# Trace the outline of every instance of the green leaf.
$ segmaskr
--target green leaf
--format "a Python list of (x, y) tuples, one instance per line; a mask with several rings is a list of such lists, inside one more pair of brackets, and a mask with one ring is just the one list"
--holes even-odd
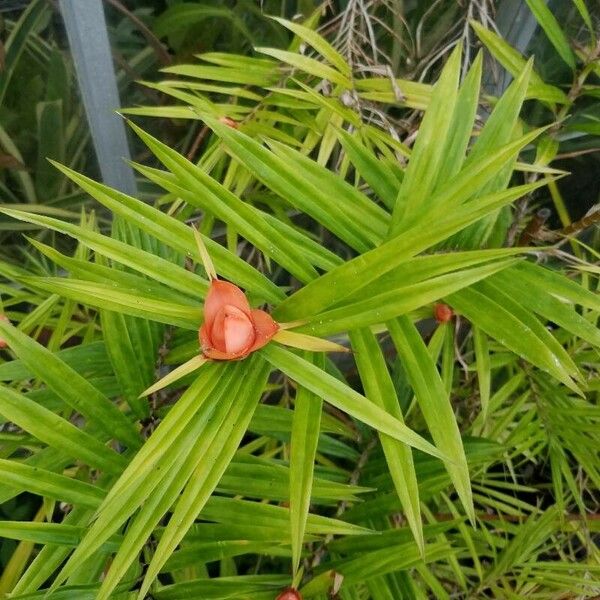
[(344, 261), (338, 256), (311, 237), (309, 237), (309, 232), (287, 223), (268, 213), (262, 213), (264, 219), (272, 224), (283, 235), (293, 243), (312, 264), (324, 270), (329, 270), (340, 264)]
[(337, 68), (338, 71), (347, 77), (351, 77), (351, 68), (341, 54), (320, 35), (313, 30), (297, 23), (279, 17), (271, 16), (270, 18), (276, 21), (291, 31), (321, 54), (330, 64)]
[(158, 592), (153, 592), (153, 596), (156, 596), (157, 600), (180, 600), (188, 598), (201, 598), (205, 600), (226, 600), (230, 598), (237, 598), (257, 600), (271, 600), (289, 581), (288, 576), (268, 574), (269, 575), (248, 575), (212, 578), (203, 578), (190, 581), (186, 581), (162, 587)]
[(105, 495), (104, 491), (93, 485), (37, 467), (33, 467), (13, 460), (0, 459), (0, 473), (4, 484), (26, 489), (32, 493), (81, 506), (95, 508), (99, 505)]
[(475, 324), (473, 327), (473, 341), (478, 379), (481, 407), (483, 425), (486, 422), (489, 409), (489, 405), (491, 385), (491, 372), (490, 357), (487, 336)]
[[(305, 156), (300, 152), (273, 140), (269, 144), (273, 152), (285, 161), (289, 165), (294, 165), (297, 175), (311, 184), (318, 191), (318, 195), (325, 203), (325, 198), (340, 197), (341, 214), (356, 219), (362, 219), (362, 228), (368, 228), (373, 231), (369, 235), (369, 242), (381, 240), (386, 233), (389, 222), (389, 216), (385, 210), (380, 207), (363, 193), (323, 166)], [(332, 205), (331, 199), (326, 203)], [(333, 133), (337, 134), (335, 129)]]
[[(263, 541), (258, 542), (242, 539), (236, 540), (204, 541), (186, 544), (184, 548), (174, 552), (165, 564), (161, 572), (168, 573), (188, 568), (195, 568), (198, 564), (233, 558), (239, 556), (258, 554), (282, 557), (288, 557), (290, 553), (284, 546)], [(222, 568), (220, 576), (225, 576)]]
[(290, 321), (309, 317), (316, 314), (361, 288), (365, 288), (377, 279), (400, 265), (409, 258), (443, 240), (486, 215), (544, 184), (539, 182), (516, 187), (500, 192), (484, 196), (453, 211), (445, 218), (437, 222), (435, 227), (416, 225), (399, 236), (366, 253), (351, 260), (321, 276), (318, 280), (310, 283), (282, 302), (274, 311), (274, 316), (280, 321)]
[[(293, 82), (301, 88), (303, 92), (281, 88), (277, 89), (277, 93), (281, 94), (285, 94), (295, 98), (300, 98), (309, 103), (314, 104), (316, 108), (320, 106), (324, 109), (320, 114), (325, 114), (330, 113), (332, 116), (337, 115), (344, 121), (346, 121), (355, 127), (360, 127), (362, 124), (360, 117), (354, 110), (345, 106), (339, 98), (326, 96), (309, 86), (292, 77)], [(323, 141), (320, 145), (323, 146)]]
[[(207, 502), (201, 513), (203, 519), (234, 527), (253, 525), (274, 528), (288, 540), (291, 534), (291, 521), (289, 511), (286, 507), (234, 498), (230, 498), (213, 495)], [(374, 534), (375, 532), (362, 526), (321, 515), (309, 513), (307, 520), (306, 529), (307, 534), (320, 535), (329, 535), (352, 536), (370, 534)]]
[[(189, 424), (198, 412), (206, 410), (208, 416), (213, 407), (211, 399), (217, 396), (215, 389), (219, 381), (226, 382), (229, 375), (227, 365), (221, 365), (215, 363), (207, 365), (200, 371), (198, 377), (180, 398), (148, 440), (131, 460), (119, 479), (111, 488), (100, 511), (114, 513), (125, 503), (130, 502), (129, 495), (133, 493), (137, 493), (142, 484), (151, 477), (157, 464), (170, 449), (169, 441), (174, 442), (179, 438), (183, 438)], [(204, 406), (209, 401), (208, 407)]]
[[(356, 362), (366, 397), (372, 402), (403, 423), (403, 418), (396, 392), (383, 355), (375, 337), (368, 329), (358, 330), (351, 331), (350, 337), (356, 358)], [(417, 479), (411, 448), (381, 433), (380, 438), (389, 471), (405, 515), (418, 547), (424, 553), (424, 542)]]
[(79, 458), (90, 465), (111, 473), (120, 473), (126, 463), (123, 457), (87, 433), (77, 428), (69, 422), (24, 396), (4, 386), (0, 386), (0, 413), (8, 420), (50, 446), (63, 451), (69, 456)]
[(333, 83), (340, 85), (346, 89), (352, 89), (352, 84), (348, 76), (335, 69), (324, 64), (315, 59), (307, 57), (297, 53), (272, 48), (258, 47), (254, 49), (260, 53), (270, 56), (299, 70), (320, 79), (325, 79)]
[(577, 283), (557, 272), (528, 261), (524, 261), (512, 267), (519, 275), (523, 274), (527, 277), (527, 281), (535, 282), (538, 287), (543, 287), (548, 292), (559, 299), (567, 299), (572, 303), (586, 307), (600, 313), (600, 297), (595, 293), (588, 290), (581, 285)]
[[(117, 531), (132, 514), (144, 503), (142, 510), (129, 528), (120, 551), (120, 558), (126, 553), (131, 560), (139, 552), (140, 532), (146, 536), (140, 541), (143, 545), (160, 519), (176, 498), (185, 483), (185, 470), (181, 467), (197, 440), (202, 440), (202, 432), (215, 410), (221, 396), (229, 390), (227, 383), (231, 370), (230, 365), (208, 365), (171, 411), (136, 455), (110, 490), (98, 510), (95, 519), (84, 538), (52, 584), (56, 588)], [(184, 473), (180, 488), (165, 506), (165, 488), (177, 478)], [(124, 559), (114, 566), (109, 585), (115, 585), (123, 574), (121, 569), (127, 569), (129, 563)], [(217, 391), (218, 381), (221, 385)]]
[(376, 155), (359, 141), (358, 135), (351, 135), (345, 131), (340, 129), (337, 134), (345, 151), (361, 176), (379, 197), (388, 209), (393, 209), (398, 192), (396, 182), (390, 175), (383, 162), (377, 159)]
[(131, 293), (127, 290), (121, 289), (115, 284), (103, 284), (73, 279), (45, 277), (23, 277), (24, 282), (33, 286), (100, 309), (109, 310), (144, 318), (193, 330), (198, 328), (202, 317), (202, 308), (161, 301)]
[(528, 308), (548, 320), (559, 325), (576, 336), (587, 341), (591, 344), (600, 347), (600, 330), (592, 323), (583, 317), (571, 306), (550, 293), (548, 287), (543, 285), (540, 281), (529, 276), (528, 271), (519, 271), (516, 277), (514, 269), (509, 269), (506, 274), (499, 274), (493, 277), (493, 282), (520, 304)]
[(465, 204), (480, 202), (484, 195), (498, 190), (493, 188), (487, 192), (485, 185), (495, 180), (499, 172), (513, 164), (521, 150), (548, 128), (541, 128), (529, 132), (524, 135), (486, 153), (477, 160), (467, 160), (462, 170), (434, 195), (430, 202), (429, 209), (439, 211), (453, 211), (458, 207)]
[(141, 446), (141, 439), (134, 425), (117, 407), (96, 388), (54, 354), (31, 338), (8, 323), (0, 320), (0, 334), (7, 342), (12, 350), (21, 358), (28, 368), (66, 403), (83, 416), (110, 439), (114, 438), (120, 440), (132, 449)]
[[(293, 575), (295, 576), (299, 567), (303, 542), (313, 489), (313, 478), (315, 457), (319, 437), (322, 408), (322, 398), (314, 394), (305, 388), (300, 387), (296, 394), (290, 446), (290, 458), (289, 493), (291, 528), (292, 559)], [(317, 355), (310, 361), (321, 369), (325, 366), (323, 356)]]
[[(408, 259), (397, 267), (380, 277), (370, 284), (370, 289), (375, 293), (382, 294), (403, 287), (408, 286), (457, 271), (503, 259), (510, 259), (528, 250), (524, 248), (512, 247), (508, 248), (476, 250), (425, 254)], [(338, 304), (345, 304), (351, 300), (355, 302), (364, 299), (364, 289), (358, 288), (354, 293), (350, 294), (344, 302)]]
[[(475, 21), (470, 21), (470, 24), (479, 38), (498, 62), (514, 77), (518, 77), (525, 67), (526, 61), (517, 50), (512, 47), (498, 35)], [(555, 103), (564, 104), (568, 102), (568, 98), (564, 92), (558, 88), (544, 83), (540, 76), (532, 70), (530, 85), (528, 89), (528, 97), (551, 103)]]
[[(359, 204), (349, 203), (340, 204), (331, 202), (329, 193), (334, 183), (355, 196), (360, 194), (337, 176), (327, 171), (299, 153), (289, 149), (283, 150), (281, 145), (275, 145), (274, 149), (286, 154), (279, 156), (246, 135), (223, 125), (207, 116), (203, 116), (208, 125), (214, 130), (225, 143), (230, 152), (252, 173), (273, 191), (288, 201), (291, 205), (312, 217), (342, 239), (361, 252), (373, 246), (378, 237), (372, 226), (381, 227), (383, 217), (374, 204), (367, 199), (361, 199)], [(373, 210), (379, 214), (379, 219), (373, 222)], [(363, 207), (370, 205), (372, 209), (367, 213)], [(316, 184), (315, 171), (321, 176)]]
[(362, 99), (402, 106), (406, 106), (418, 110), (426, 110), (431, 97), (432, 86), (430, 85), (405, 79), (396, 79), (392, 82), (389, 77), (382, 78), (372, 77), (373, 78), (359, 79), (354, 80), (355, 85)]
[(12, 77), (17, 70), (19, 60), (26, 47), (28, 42), (31, 38), (32, 33), (38, 28), (40, 24), (47, 16), (50, 10), (49, 6), (41, 0), (35, 0), (29, 4), (13, 27), (9, 37), (4, 43), (4, 49), (5, 55), (3, 61), (3, 68), (0, 72), (0, 105), (4, 105), (4, 98)]
[(30, 238), (30, 243), (45, 256), (70, 273), (72, 277), (100, 284), (111, 285), (135, 295), (150, 297), (167, 302), (172, 301), (178, 304), (188, 305), (192, 310), (197, 308), (197, 302), (188, 296), (133, 273), (121, 269), (105, 266), (102, 257), (97, 257), (95, 263), (85, 260), (81, 260), (63, 255), (52, 247)]
[[(498, 101), (477, 138), (469, 155), (463, 166), (465, 172), (468, 173), (481, 162), (494, 157), (508, 144), (518, 139), (520, 131), (519, 118), (531, 74), (532, 62), (530, 60)], [(499, 231), (498, 236), (503, 240), (506, 234), (502, 227), (504, 212), (490, 215), (480, 222), (461, 232), (446, 242), (448, 247), (478, 248), (486, 245), (494, 231)], [(499, 169), (494, 176), (478, 189), (474, 186), (473, 192), (482, 193), (490, 193), (503, 190), (508, 186), (516, 163), (517, 155)]]
[(358, 419), (377, 430), (397, 440), (440, 458), (446, 458), (436, 448), (397, 419), (365, 398), (337, 379), (293, 353), (270, 343), (259, 351), (273, 365), (299, 384), (316, 394), (337, 408)]
[[(186, 65), (184, 64), (164, 68), (160, 71), (171, 74), (185, 76), (203, 80), (233, 83), (239, 85), (248, 85), (266, 88), (276, 84), (280, 76), (276, 69), (271, 71), (251, 69), (253, 70), (244, 69), (246, 70), (201, 64)], [(183, 112), (189, 115), (190, 111), (186, 106)]]
[[(55, 164), (55, 166), (103, 205), (149, 234), (159, 239), (185, 256), (198, 256), (195, 247), (194, 237), (191, 229), (173, 218), (142, 202), (83, 176), (62, 165)], [(248, 290), (255, 292), (270, 301), (277, 302), (283, 293), (275, 285), (245, 262), (212, 240), (205, 237), (204, 241), (219, 271), (223, 276)]]
[(36, 112), (38, 129), (37, 134), (39, 142), (36, 170), (36, 195), (40, 201), (45, 202), (58, 196), (61, 185), (61, 177), (48, 162), (48, 158), (60, 161), (64, 160), (65, 146), (63, 116), (64, 112), (62, 99), (37, 103)]
[(6, 214), (16, 219), (37, 224), (70, 236), (91, 249), (112, 260), (116, 261), (174, 289), (189, 295), (196, 295), (201, 298), (205, 297), (208, 290), (208, 283), (205, 279), (174, 263), (154, 254), (83, 227), (48, 217), (5, 208), (0, 209), (0, 213)]
[(243, 202), (223, 186), (209, 176), (204, 171), (133, 124), (132, 127), (158, 158), (177, 178), (173, 186), (168, 177), (159, 180), (155, 171), (146, 170), (136, 164), (136, 168), (150, 179), (163, 186), (167, 190), (177, 194), (191, 205), (200, 207), (227, 223), (264, 253), (283, 266), (293, 275), (306, 282), (317, 277), (317, 272), (300, 252), (282, 235), (262, 218), (261, 214), (251, 206)]
[(537, 318), (507, 295), (494, 288), (479, 283), (448, 296), (445, 300), (460, 313), (464, 315), (489, 335), (514, 352), (553, 376), (575, 391), (581, 393), (570, 376), (577, 373), (577, 368), (573, 369), (572, 361), (553, 337), (542, 325)]
[(416, 327), (405, 315), (387, 323), (393, 341), (419, 405), (437, 448), (450, 460), (445, 465), (469, 519), (474, 523), (475, 517), (469, 472), (461, 437), (450, 399), (443, 382)]
[(198, 355), (171, 371), (157, 382), (140, 394), (143, 396), (147, 396), (156, 392), (170, 385), (176, 381), (200, 368), (208, 359), (202, 355)]
[(228, 7), (212, 6), (195, 2), (169, 6), (168, 9), (161, 13), (154, 23), (153, 30), (158, 37), (163, 37), (196, 24), (205, 19), (216, 17), (222, 17), (234, 22), (234, 14)]
[(266, 363), (255, 356), (241, 364), (246, 368), (241, 371), (245, 378), (241, 388), (239, 397), (228, 399), (231, 404), (231, 408), (222, 424), (216, 431), (208, 433), (201, 442), (192, 465), (197, 465), (190, 473), (191, 477), (176, 505), (169, 523), (162, 534), (140, 590), (138, 598), (143, 599), (151, 584), (158, 575), (162, 567), (189, 529), (211, 495), (233, 457), (246, 431), (272, 368)]
[(436, 185), (437, 177), (443, 165), (446, 139), (449, 134), (452, 121), (448, 115), (453, 113), (457, 98), (457, 91), (461, 62), (462, 46), (458, 45), (453, 51), (433, 89), (431, 99), (419, 129), (419, 133), (410, 157), (394, 208), (388, 237), (394, 237), (420, 214), (428, 210), (427, 201)]
[[(99, 341), (57, 351), (54, 355), (60, 358), (63, 362), (81, 374), (88, 374), (107, 375), (111, 372), (104, 342)], [(9, 381), (14, 381), (31, 378), (33, 374), (27, 367), (23, 361), (16, 359), (0, 365), (0, 380)]]
[(489, 584), (496, 578), (508, 571), (514, 566), (519, 564), (525, 556), (532, 556), (532, 552), (541, 547), (548, 537), (552, 535), (559, 515), (556, 507), (551, 507), (539, 515), (531, 515), (519, 529), (516, 535), (506, 544), (494, 563), (485, 575), (484, 584)]
[(588, 29), (592, 37), (593, 43), (595, 42), (595, 31), (590, 14), (584, 0), (573, 0), (573, 2), (581, 16), (581, 17)]
[(315, 336), (324, 336), (361, 327), (378, 324), (400, 315), (408, 313), (438, 300), (445, 296), (472, 284), (514, 264), (513, 260), (493, 262), (483, 266), (447, 274), (404, 287), (400, 286), (378, 294), (373, 288), (371, 297), (365, 300), (349, 303), (318, 314), (309, 319), (309, 323), (300, 327), (298, 331), (305, 331)]
[[(39, 544), (48, 544), (64, 546), (75, 546), (79, 543), (84, 530), (80, 527), (58, 523), (42, 523), (22, 521), (0, 521), (0, 537), (11, 539), (29, 541)], [(112, 549), (115, 545), (115, 540), (111, 544), (107, 544), (107, 549)]]
[(575, 57), (571, 49), (567, 38), (560, 25), (551, 11), (543, 0), (526, 0), (527, 4), (537, 21), (544, 31), (553, 46), (564, 61), (574, 71), (576, 67)]
[[(220, 492), (233, 495), (242, 494), (249, 498), (263, 499), (267, 497), (271, 499), (286, 502), (290, 499), (290, 479), (291, 469), (279, 460), (271, 458), (262, 458), (247, 453), (247, 448), (240, 448), (225, 472), (216, 489)], [(360, 495), (373, 489), (331, 480), (334, 474), (327, 470), (322, 470), (312, 481), (311, 503), (329, 505), (340, 501), (355, 502), (360, 501)], [(289, 545), (289, 537), (281, 541)]]
[[(458, 92), (449, 130), (453, 135), (446, 135), (446, 145), (441, 154), (443, 158), (441, 163), (440, 170), (436, 178), (438, 188), (443, 186), (444, 182), (456, 175), (462, 167), (469, 142), (472, 136), (478, 106), (483, 58), (479, 52), (467, 74)], [(449, 112), (449, 108), (445, 106), (443, 110)]]
[(140, 393), (147, 385), (142, 367), (126, 322), (126, 317), (121, 313), (103, 310), (100, 317), (103, 336), (106, 342), (106, 349), (109, 356), (113, 370), (118, 381), (121, 392), (137, 417), (141, 419), (149, 418), (150, 410), (149, 403), (138, 398)]

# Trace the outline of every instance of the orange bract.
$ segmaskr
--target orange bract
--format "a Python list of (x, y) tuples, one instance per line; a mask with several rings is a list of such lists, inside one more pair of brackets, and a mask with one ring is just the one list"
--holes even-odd
[(213, 278), (204, 306), (204, 321), (199, 331), (199, 338), (203, 354), (208, 358), (216, 360), (238, 360), (267, 344), (279, 329), (279, 325), (264, 311), (250, 308), (248, 301), (244, 293), (236, 285)]
[(298, 591), (293, 588), (286, 588), (281, 594), (277, 596), (276, 600), (302, 600), (302, 597)]
[(218, 119), (220, 123), (221, 123), (235, 129), (238, 129), (239, 125), (239, 123), (229, 117), (225, 116), (222, 116)]
[(442, 303), (437, 303), (434, 308), (434, 314), (435, 318), (438, 323), (445, 323), (451, 320), (454, 314), (452, 308), (447, 305)]
[[(0, 338), (0, 349), (6, 348), (8, 345), (5, 340), (1, 337)], [(7, 322), (9, 321), (8, 317), (6, 315), (2, 314), (0, 314), (0, 320)]]

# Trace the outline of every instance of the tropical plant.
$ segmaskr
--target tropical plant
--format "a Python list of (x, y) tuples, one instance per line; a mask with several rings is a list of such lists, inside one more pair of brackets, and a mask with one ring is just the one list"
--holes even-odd
[[(295, 35), (289, 50), (262, 48), (262, 57), (206, 52), (197, 63), (166, 67), (170, 80), (145, 84), (178, 100), (180, 105), (127, 108), (126, 114), (198, 121), (197, 142), (187, 157), (130, 122), (156, 162), (133, 167), (163, 192), (154, 205), (126, 195), (58, 163), (57, 170), (113, 217), (110, 229), (89, 210), (75, 221), (3, 206), (5, 216), (41, 230), (31, 241), (27, 268), (2, 262), (3, 321), (0, 330), (12, 359), (0, 364), (1, 471), (0, 498), (5, 505), (25, 492), (39, 496), (31, 519), (0, 521), (0, 536), (19, 540), (0, 580), (0, 591), (16, 598), (59, 597), (270, 599), (291, 583), (306, 598), (497, 598), (589, 597), (598, 593), (597, 490), (600, 481), (598, 408), (597, 252), (571, 235), (572, 256), (562, 251), (564, 231), (557, 242), (522, 222), (545, 189), (561, 206), (557, 181), (566, 174), (550, 165), (557, 152), (555, 118), (564, 119), (576, 98), (543, 81), (529, 62), (510, 55), (515, 80), (500, 98), (481, 97), (482, 55), (477, 56), (461, 79), (464, 61), (460, 44), (451, 53), (435, 85), (354, 72), (343, 55), (315, 30), (318, 14), (303, 24), (275, 19)], [(205, 300), (219, 277), (243, 289), (252, 307), (266, 307), (281, 329), (268, 343), (238, 360), (214, 360), (198, 340)], [(394, 111), (424, 111), (410, 144), (398, 141)], [(521, 118), (526, 98), (544, 107), (548, 120), (535, 128)], [(597, 68), (594, 39), (575, 65), (579, 78)], [(474, 23), (474, 31), (492, 51), (502, 45), (490, 32)], [(51, 232), (73, 239), (70, 253), (47, 243)], [(341, 343), (352, 352), (330, 355)]]

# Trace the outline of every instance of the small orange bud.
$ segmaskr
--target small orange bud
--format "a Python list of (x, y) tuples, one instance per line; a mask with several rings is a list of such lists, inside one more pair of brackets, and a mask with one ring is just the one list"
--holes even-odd
[(445, 323), (451, 320), (454, 315), (453, 310), (447, 305), (443, 303), (439, 303), (434, 305), (434, 314), (435, 318), (438, 323)]
[(302, 600), (301, 594), (295, 589), (290, 587), (284, 590), (277, 596), (276, 600)]
[(239, 125), (239, 123), (229, 117), (225, 116), (221, 116), (218, 120), (219, 120), (219, 122), (230, 127), (234, 129), (238, 129)]
[[(0, 349), (6, 348), (8, 345), (6, 341), (1, 337), (0, 338)], [(0, 320), (2, 321), (9, 322), (9, 320), (7, 316), (3, 314), (0, 314)]]

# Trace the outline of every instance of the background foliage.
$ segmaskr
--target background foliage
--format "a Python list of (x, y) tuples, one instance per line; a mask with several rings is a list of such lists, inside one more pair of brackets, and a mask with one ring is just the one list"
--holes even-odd
[[(580, 0), (555, 4), (529, 0), (517, 7), (533, 24), (529, 35), (505, 18), (519, 3), (441, 0), (432, 3), (352, 0), (327, 4), (236, 1), (218, 3), (106, 2), (124, 112), (131, 126), (139, 193), (136, 199), (100, 184), (59, 14), (51, 2), (3, 5), (0, 87), (0, 307), (11, 323), (0, 321), (0, 334), (9, 348), (0, 352), (0, 596), (86, 598), (272, 598), (291, 583), (307, 598), (592, 598), (600, 593), (598, 538), (599, 437), (598, 374), (598, 141), (600, 54), (597, 4)], [(335, 340), (353, 351), (345, 354), (297, 351), (274, 342), (241, 362), (209, 364), (146, 398), (141, 392), (199, 352), (197, 332), (208, 287), (190, 224), (197, 224), (220, 276), (244, 288), (254, 306), (266, 305), (279, 322), (297, 322), (293, 331)], [(440, 302), (456, 313), (446, 320)]]

